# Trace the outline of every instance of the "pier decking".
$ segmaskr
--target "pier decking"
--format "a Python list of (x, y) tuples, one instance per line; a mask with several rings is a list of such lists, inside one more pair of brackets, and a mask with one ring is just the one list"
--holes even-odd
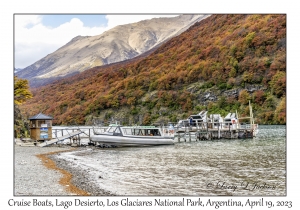
[(84, 132), (80, 130), (70, 133), (67, 133), (69, 134), (59, 137), (55, 138), (57, 139), (48, 140), (50, 141), (45, 141), (42, 143), (38, 144), (39, 147), (42, 147), (50, 145), (56, 143), (60, 141), (62, 141), (66, 139), (69, 139), (73, 137), (78, 136)]
[(256, 136), (257, 130), (257, 126), (255, 123), (252, 127), (248, 128), (244, 127), (240, 128), (231, 128), (233, 127), (225, 128), (206, 128), (206, 129), (202, 127), (188, 127), (184, 129), (186, 130), (180, 130), (175, 128), (175, 132), (174, 139), (178, 138), (178, 143), (182, 139), (185, 141), (189, 140), (190, 142), (192, 138), (196, 140), (204, 140), (225, 139), (239, 139), (252, 138)]

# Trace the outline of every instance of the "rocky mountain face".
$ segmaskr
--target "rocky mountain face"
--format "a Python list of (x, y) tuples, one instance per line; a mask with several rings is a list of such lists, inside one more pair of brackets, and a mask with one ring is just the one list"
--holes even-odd
[(74, 38), (68, 43), (57, 50), (19, 72), (17, 74), (18, 77), (28, 79), (31, 87), (37, 87), (51, 82), (63, 77), (70, 76), (94, 67), (122, 61), (135, 57), (152, 49), (173, 37), (183, 32), (196, 22), (197, 22), (209, 16), (210, 15), (181, 15), (173, 18), (154, 18), (150, 20), (146, 20), (135, 23), (118, 26), (99, 35), (95, 36), (78, 36)]
[(14, 73), (16, 73), (22, 70), (21, 68), (14, 68)]

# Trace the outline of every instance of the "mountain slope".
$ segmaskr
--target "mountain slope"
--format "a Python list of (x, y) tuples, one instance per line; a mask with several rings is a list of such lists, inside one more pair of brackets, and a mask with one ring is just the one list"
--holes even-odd
[(118, 63), (100, 67), (96, 67), (67, 79), (62, 80), (33, 91), (35, 97), (22, 106), (22, 110), (30, 116), (42, 111), (54, 117), (57, 124), (88, 124), (94, 118), (107, 119), (123, 119), (123, 123), (133, 123), (148, 124), (161, 121), (175, 121), (204, 109), (208, 109), (209, 113), (218, 113), (224, 115), (237, 110), (241, 116), (249, 115), (248, 103), (250, 99), (258, 123), (272, 123), (285, 124), (286, 120), (286, 15), (213, 15), (195, 24), (183, 33), (160, 46), (149, 56), (124, 63)]
[(181, 15), (173, 18), (155, 18), (150, 20), (146, 20), (135, 23), (118, 26), (99, 35), (95, 36), (89, 36), (85, 37), (79, 36), (74, 38), (68, 43), (60, 48), (56, 51), (50, 54), (33, 64), (27, 67), (21, 72), (16, 75), (19, 77), (24, 78), (29, 80), (31, 86), (34, 87), (48, 83), (63, 77), (72, 75), (90, 68), (117, 62), (133, 58), (153, 48), (170, 38), (179, 34), (196, 22), (207, 17), (207, 15)]

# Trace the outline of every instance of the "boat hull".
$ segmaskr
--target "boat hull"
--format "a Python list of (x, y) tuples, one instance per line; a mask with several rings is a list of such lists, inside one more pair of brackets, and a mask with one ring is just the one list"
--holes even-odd
[(170, 145), (174, 144), (174, 143), (173, 139), (164, 137), (135, 137), (119, 136), (103, 135), (99, 134), (101, 135), (94, 135), (90, 137), (90, 139), (91, 141), (105, 144), (114, 145), (124, 145), (122, 146), (129, 145)]

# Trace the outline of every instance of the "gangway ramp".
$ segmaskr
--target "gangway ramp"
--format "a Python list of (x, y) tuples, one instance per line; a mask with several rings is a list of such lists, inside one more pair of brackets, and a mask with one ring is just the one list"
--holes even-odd
[(83, 131), (79, 130), (71, 133), (69, 133), (63, 136), (58, 137), (55, 139), (51, 139), (53, 140), (46, 141), (37, 145), (40, 147), (42, 147), (50, 145), (56, 143), (60, 141), (62, 141), (69, 138), (76, 136), (82, 133), (84, 133)]

